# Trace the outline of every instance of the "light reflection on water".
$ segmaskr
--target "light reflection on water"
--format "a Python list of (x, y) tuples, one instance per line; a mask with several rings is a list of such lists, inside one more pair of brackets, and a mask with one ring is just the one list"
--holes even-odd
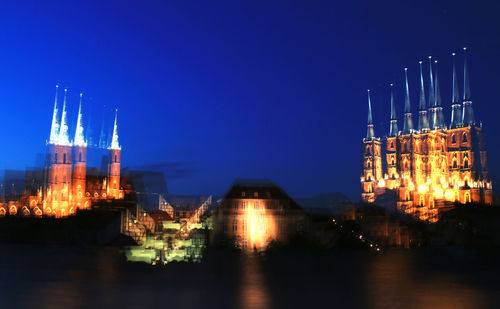
[[(200, 263), (173, 263), (157, 268), (145, 264), (126, 262), (117, 249), (105, 249), (84, 253), (63, 247), (53, 250), (31, 245), (0, 245), (0, 286), (0, 308), (96, 308), (125, 307), (141, 308), (161, 306), (176, 308), (306, 308), (321, 305), (355, 308), (479, 308), (491, 307), (499, 301), (497, 294), (499, 267), (493, 263), (483, 268), (478, 260), (449, 260), (432, 251), (421, 253), (410, 250), (390, 250), (380, 256), (358, 251), (341, 251), (329, 255), (309, 254), (281, 254), (263, 259), (256, 255), (239, 256), (222, 252), (212, 252)], [(446, 263), (455, 265), (449, 268)]]
[(469, 282), (461, 282), (460, 277), (456, 274), (439, 271), (425, 274), (418, 271), (418, 260), (406, 251), (395, 251), (379, 258), (372, 259), (366, 266), (366, 277), (367, 299), (371, 308), (401, 308), (405, 307), (418, 308), (482, 308), (486, 306), (487, 302), (484, 292), (478, 287)]
[(257, 308), (265, 309), (267, 308), (271, 308), (269, 291), (265, 280), (265, 276), (263, 273), (257, 256), (253, 254), (242, 255), (241, 283), (239, 300), (240, 302), (240, 308), (246, 309)]

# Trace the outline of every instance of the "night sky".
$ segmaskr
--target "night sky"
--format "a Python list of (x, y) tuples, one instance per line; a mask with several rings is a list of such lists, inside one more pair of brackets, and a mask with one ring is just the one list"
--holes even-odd
[(320, 193), (339, 191), (359, 200), (360, 152), (361, 140), (366, 134), (366, 89), (371, 88), (376, 136), (384, 136), (389, 128), (389, 83), (395, 83), (397, 109), (402, 130), (404, 67), (408, 67), (414, 124), (418, 124), (416, 113), (418, 105), (418, 61), (430, 55), (439, 60), (439, 72), (446, 121), (449, 125), (451, 98), (451, 53), (456, 50), (461, 92), (463, 87), (462, 62), (464, 45), (470, 49), (471, 92), (477, 121), (482, 120), (488, 149), (490, 175), (500, 178), (500, 146), (498, 142), (500, 111), (500, 20), (496, 0), (489, 3), (462, 1), (342, 1), (261, 1), (198, 1), (63, 1), (59, 2), (39, 1), (3, 1), (0, 8), (0, 121), (1, 136), (0, 169), (23, 169), (34, 164), (36, 153), (43, 152), (49, 135), (56, 82), (69, 89), (70, 130), (74, 130), (79, 91), (84, 91), (84, 112), (94, 120), (102, 117), (102, 108), (119, 108), (119, 133), (123, 151), (122, 166), (164, 171), (170, 192), (176, 194), (223, 194), (236, 177), (268, 178), (280, 185), (292, 196), (305, 197)]

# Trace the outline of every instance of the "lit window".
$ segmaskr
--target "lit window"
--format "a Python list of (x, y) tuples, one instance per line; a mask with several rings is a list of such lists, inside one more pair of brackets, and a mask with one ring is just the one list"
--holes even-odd
[(243, 201), (241, 206), (244, 211), (246, 208), (246, 202)]
[(233, 232), (236, 232), (238, 229), (238, 223), (237, 219), (234, 219), (233, 222)]
[(254, 192), (254, 197), (258, 197), (258, 192)]
[(257, 210), (259, 209), (259, 202), (255, 202), (254, 205), (254, 209)]

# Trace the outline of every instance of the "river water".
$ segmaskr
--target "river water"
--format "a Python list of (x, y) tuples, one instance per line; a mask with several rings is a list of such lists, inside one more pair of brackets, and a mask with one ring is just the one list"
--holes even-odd
[(284, 252), (265, 257), (250, 255), (240, 255), (233, 252), (208, 251), (201, 263), (173, 263), (155, 267), (147, 264), (126, 262), (122, 253), (116, 248), (85, 248), (51, 245), (16, 244), (0, 244), (0, 308), (310, 308), (314, 307), (347, 308), (498, 308), (500, 303), (500, 268), (495, 257), (455, 248), (449, 249), (388, 250), (381, 254), (356, 250), (338, 250), (330, 253)]

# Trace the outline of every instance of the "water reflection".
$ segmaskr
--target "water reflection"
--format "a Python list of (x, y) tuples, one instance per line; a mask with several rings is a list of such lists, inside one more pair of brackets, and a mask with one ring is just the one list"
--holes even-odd
[(468, 284), (456, 273), (451, 273), (442, 271), (428, 272), (419, 271), (421, 261), (410, 251), (390, 251), (382, 256), (372, 259), (366, 266), (366, 273), (367, 305), (371, 308), (478, 308), (486, 306), (487, 300), (483, 291), (472, 284)]
[(242, 256), (241, 262), (242, 267), (241, 272), (241, 287), (239, 299), (240, 301), (240, 308), (271, 308), (270, 303), (270, 292), (267, 287), (264, 274), (263, 273), (257, 256), (253, 254), (247, 254)]
[(310, 252), (283, 252), (268, 256), (264, 259), (255, 254), (241, 255), (221, 250), (209, 250), (200, 264), (174, 263), (168, 267), (154, 268), (141, 263), (126, 263), (117, 248), (97, 248), (85, 251), (71, 247), (61, 247), (53, 250), (45, 246), (0, 244), (0, 279), (0, 308), (141, 308), (156, 307), (160, 304), (166, 307), (181, 308), (308, 308), (337, 306), (343, 308), (477, 308), (492, 307), (499, 302), (497, 277), (500, 272), (499, 266), (493, 262), (483, 265), (475, 258), (457, 257), (450, 253), (444, 257), (440, 251), (390, 250), (380, 256), (365, 251), (345, 250), (324, 254), (317, 254)]

